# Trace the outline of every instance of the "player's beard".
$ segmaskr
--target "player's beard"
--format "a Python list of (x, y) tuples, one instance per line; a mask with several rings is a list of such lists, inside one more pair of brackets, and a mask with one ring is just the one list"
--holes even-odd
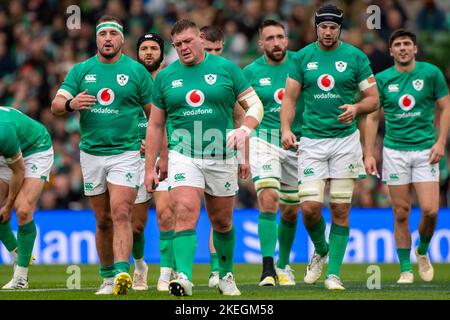
[(281, 52), (282, 50), (281, 55), (277, 56), (274, 54), (274, 50), (270, 51), (272, 52), (267, 52), (267, 55), (269, 59), (275, 62), (277, 62), (281, 61), (285, 58), (286, 54), (287, 48), (283, 48), (282, 47)]
[[(99, 49), (98, 51), (100, 55), (104, 58), (108, 60), (110, 60), (114, 58), (119, 54), (121, 47), (120, 47), (116, 50), (113, 50), (112, 53), (107, 54), (102, 51), (104, 50)], [(114, 45), (113, 48), (114, 49)]]
[(138, 57), (138, 62), (142, 64), (150, 73), (153, 72), (159, 68), (163, 60), (163, 58), (161, 57), (156, 61), (151, 64), (146, 64), (144, 60), (143, 60)]

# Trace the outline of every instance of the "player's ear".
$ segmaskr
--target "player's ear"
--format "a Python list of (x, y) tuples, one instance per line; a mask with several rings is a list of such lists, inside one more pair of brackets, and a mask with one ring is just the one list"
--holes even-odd
[(264, 51), (263, 41), (260, 39), (258, 41), (258, 45), (260, 49)]
[(204, 40), (205, 42), (206, 36), (206, 34), (204, 32), (200, 32), (200, 34), (199, 35), (203, 43)]

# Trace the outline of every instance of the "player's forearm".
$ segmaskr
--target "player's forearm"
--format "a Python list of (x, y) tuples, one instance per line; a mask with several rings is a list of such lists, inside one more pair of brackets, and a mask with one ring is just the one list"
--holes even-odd
[(377, 96), (371, 95), (364, 98), (359, 102), (355, 104), (357, 111), (358, 114), (368, 114), (377, 110), (379, 105), (379, 99)]
[(233, 111), (233, 128), (237, 128), (241, 126), (243, 123), (245, 116), (245, 111), (239, 103), (236, 103), (234, 108)]
[(450, 99), (448, 96), (443, 98), (443, 100), (438, 103), (441, 108), (442, 108), (442, 112), (440, 118), (440, 122), (439, 135), (437, 141), (438, 144), (440, 144), (445, 147), (447, 141), (448, 133), (448, 132), (450, 128)]
[(54, 115), (59, 116), (63, 115), (67, 113), (67, 111), (65, 108), (65, 104), (67, 100), (66, 98), (60, 95), (57, 95), (53, 100), (51, 104), (51, 111)]
[(363, 142), (364, 158), (375, 155), (374, 154), (374, 150), (378, 128), (379, 122), (379, 111), (369, 114), (366, 118), (366, 122)]
[(161, 127), (154, 127), (156, 126), (150, 127), (150, 124), (147, 128), (146, 139), (146, 152), (145, 167), (146, 171), (149, 170), (154, 170), (156, 160), (157, 156), (159, 150), (161, 150), (164, 133), (164, 127), (160, 128)]
[(167, 132), (168, 131), (164, 130), (164, 135), (163, 140), (161, 145), (160, 154), (160, 158), (168, 158), (168, 141)]
[(25, 168), (19, 166), (13, 170), (13, 172), (9, 185), (8, 197), (6, 201), (5, 207), (9, 209), (12, 209), (14, 205), (15, 200), (22, 186), (24, 180)]
[(292, 122), (294, 118), (295, 114), (294, 103), (288, 99), (287, 100), (283, 99), (282, 105), (280, 111), (280, 127), (282, 132), (285, 131), (290, 131), (291, 129)]

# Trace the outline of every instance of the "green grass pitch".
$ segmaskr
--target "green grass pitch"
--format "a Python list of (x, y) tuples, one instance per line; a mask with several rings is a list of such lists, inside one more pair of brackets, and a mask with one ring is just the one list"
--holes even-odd
[[(193, 281), (195, 285), (193, 289), (193, 296), (180, 298), (172, 296), (165, 292), (161, 293), (156, 290), (156, 285), (159, 269), (159, 265), (149, 264), (149, 290), (144, 292), (137, 292), (130, 290), (127, 296), (96, 296), (94, 292), (101, 282), (98, 272), (98, 267), (94, 265), (80, 265), (81, 273), (81, 286), (79, 290), (67, 289), (66, 283), (69, 276), (66, 265), (31, 265), (29, 276), (30, 288), (26, 290), (14, 291), (0, 290), (0, 300), (38, 300), (42, 299), (63, 300), (92, 300), (96, 299), (143, 300), (173, 300), (182, 299), (189, 300), (194, 299), (205, 300), (235, 299), (242, 300), (294, 300), (298, 299), (331, 300), (341, 299), (350, 300), (393, 300), (398, 299), (411, 300), (416, 299), (439, 300), (450, 300), (450, 264), (435, 264), (435, 279), (431, 283), (422, 282), (417, 273), (417, 265), (414, 265), (415, 283), (411, 285), (400, 285), (396, 284), (399, 274), (399, 266), (395, 264), (378, 264), (381, 272), (381, 289), (368, 290), (367, 285), (367, 280), (371, 275), (367, 271), (368, 264), (344, 264), (341, 275), (346, 291), (342, 292), (329, 292), (324, 287), (324, 276), (314, 285), (307, 285), (302, 281), (305, 264), (292, 264), (297, 280), (297, 285), (290, 287), (259, 287), (258, 284), (261, 268), (260, 264), (235, 264), (235, 274), (238, 286), (242, 293), (241, 297), (224, 297), (216, 290), (207, 287), (209, 264), (198, 264), (194, 265)], [(12, 267), (3, 265), (0, 269), (0, 285), (7, 283), (12, 275)]]

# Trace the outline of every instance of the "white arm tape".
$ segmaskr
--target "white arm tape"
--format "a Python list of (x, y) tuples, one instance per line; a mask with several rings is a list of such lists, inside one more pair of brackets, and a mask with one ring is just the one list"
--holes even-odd
[(61, 95), (68, 99), (70, 99), (74, 98), (72, 94), (66, 90), (62, 89), (58, 89), (57, 93), (55, 94), (57, 95)]
[(9, 165), (13, 164), (20, 160), (22, 157), (22, 153), (20, 153), (15, 159), (9, 158), (5, 158), (5, 162)]
[(247, 111), (245, 116), (251, 116), (253, 117), (260, 123), (264, 115), (264, 109), (263, 105), (261, 101), (254, 90), (252, 90), (239, 99), (239, 101), (246, 101), (246, 102), (249, 107)]
[(360, 82), (358, 85), (360, 91), (364, 91), (369, 88), (375, 85), (376, 85), (376, 83), (375, 79), (373, 75), (370, 76), (370, 77)]

